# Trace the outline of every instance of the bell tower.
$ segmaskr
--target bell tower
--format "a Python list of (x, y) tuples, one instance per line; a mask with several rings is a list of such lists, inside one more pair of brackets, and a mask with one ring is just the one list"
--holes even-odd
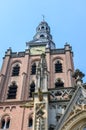
[(30, 49), (30, 53), (33, 55), (36, 54), (40, 54), (44, 52), (45, 52), (45, 50), (46, 48), (55, 49), (55, 44), (52, 39), (52, 34), (51, 36), (50, 28), (48, 24), (48, 23), (43, 20), (37, 27), (36, 29), (36, 33), (33, 38), (33, 40), (26, 43), (26, 46)]
[[(50, 28), (48, 24), (44, 19), (42, 22), (40, 22), (36, 29), (36, 32), (32, 40), (26, 43), (27, 47), (26, 51), (20, 52), (13, 52), (11, 48), (7, 50), (3, 59), (3, 62), (2, 67), (0, 73), (0, 126), (0, 130), (6, 129), (7, 130), (62, 130), (64, 129), (60, 129), (67, 118), (71, 109), (71, 101), (72, 103), (72, 107), (74, 100), (76, 103), (76, 98), (77, 98), (76, 94), (78, 94), (74, 86), (75, 85), (74, 81), (75, 81), (73, 77), (72, 76), (74, 72), (73, 57), (72, 47), (67, 43), (65, 44), (63, 48), (56, 48), (51, 33)], [(79, 86), (79, 82), (78, 80), (78, 84)], [(68, 112), (68, 108), (70, 109)], [(80, 88), (79, 91), (81, 91)]]

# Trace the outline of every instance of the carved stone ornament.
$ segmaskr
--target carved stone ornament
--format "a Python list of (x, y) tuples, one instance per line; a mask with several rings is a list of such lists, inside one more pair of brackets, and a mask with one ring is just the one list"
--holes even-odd
[(76, 69), (76, 70), (72, 76), (73, 76), (74, 79), (75, 77), (76, 83), (76, 84), (81, 86), (83, 81), (82, 78), (85, 76), (84, 73), (83, 73), (78, 69)]
[(36, 103), (35, 106), (36, 104), (35, 109), (36, 114), (35, 117), (35, 130), (41, 130), (45, 129), (45, 118), (47, 118), (43, 115), (45, 115), (45, 109), (44, 111), (45, 107), (45, 103)]
[(78, 69), (77, 68), (72, 76), (76, 79), (81, 79), (85, 76), (84, 73), (83, 73)]
[(34, 102), (32, 101), (29, 102), (24, 104), (20, 106), (20, 107), (24, 108), (22, 107), (27, 108), (32, 108), (34, 106)]
[(38, 95), (39, 101), (42, 101), (43, 99), (43, 94), (40, 88), (38, 88)]

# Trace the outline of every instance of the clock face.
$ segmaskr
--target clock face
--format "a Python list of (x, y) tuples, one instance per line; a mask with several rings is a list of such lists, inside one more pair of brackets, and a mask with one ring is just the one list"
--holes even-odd
[(45, 46), (36, 46), (38, 47), (33, 47), (30, 49), (30, 53), (33, 54), (41, 54), (45, 52)]

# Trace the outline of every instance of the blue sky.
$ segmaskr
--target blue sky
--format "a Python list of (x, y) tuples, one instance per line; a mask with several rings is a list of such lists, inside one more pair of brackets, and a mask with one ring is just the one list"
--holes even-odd
[[(0, 67), (1, 69), (2, 62), (2, 58), (4, 55), (6, 50), (10, 47), (12, 48), (13, 52), (19, 51), (23, 51), (26, 49), (26, 45), (25, 42), (32, 40), (33, 37), (36, 31), (35, 29), (42, 20), (42, 16), (44, 13), (45, 17), (45, 22), (46, 20), (51, 28), (51, 33), (53, 37), (53, 41), (55, 42), (57, 48), (63, 48), (65, 43), (68, 42), (72, 47), (74, 54), (74, 63), (75, 69), (78, 68), (86, 74), (86, 60), (85, 56), (86, 46), (86, 0), (39, 0), (0, 0)], [(84, 79), (85, 83), (86, 81), (86, 76)]]

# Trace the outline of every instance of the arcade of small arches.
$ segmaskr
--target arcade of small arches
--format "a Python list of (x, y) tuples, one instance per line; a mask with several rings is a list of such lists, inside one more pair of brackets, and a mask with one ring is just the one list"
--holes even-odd
[[(62, 73), (63, 71), (62, 60), (58, 59), (55, 59), (54, 68), (54, 73)], [(12, 64), (12, 69), (11, 76), (19, 76), (20, 70), (20, 63), (17, 62), (17, 63)], [(36, 75), (36, 70), (38, 65), (38, 61), (34, 61), (31, 65), (31, 75)]]
[[(17, 89), (18, 87), (15, 81), (14, 80), (8, 88), (7, 97), (7, 99), (16, 99), (17, 93)], [(30, 85), (29, 90), (29, 97), (31, 98), (32, 97), (32, 93), (35, 92), (35, 85), (36, 87), (34, 80), (33, 80)], [(55, 88), (62, 87), (64, 87), (64, 82), (61, 80), (63, 79), (57, 78), (55, 82)]]
[(0, 124), (0, 128), (1, 130), (5, 129), (9, 129), (10, 125), (10, 116), (8, 115), (4, 115), (1, 119)]
[[(16, 99), (17, 91), (18, 86), (17, 85), (15, 81), (14, 80), (8, 88), (7, 99)], [(12, 63), (12, 67), (11, 76), (14, 77), (12, 76), (16, 77), (14, 76), (19, 76), (20, 70), (20, 62), (17, 61), (17, 64), (16, 61), (13, 65)], [(59, 59), (55, 59), (54, 68), (54, 72), (57, 73), (62, 73), (63, 71), (62, 63)], [(31, 65), (31, 75), (36, 75), (36, 72), (38, 64), (38, 60), (36, 61), (34, 61)], [(58, 78), (56, 79), (54, 84), (55, 88), (62, 87), (64, 87), (64, 83), (61, 78)], [(29, 97), (32, 97), (32, 94), (35, 90), (35, 81), (33, 81), (30, 83), (29, 92)]]
[[(9, 115), (5, 115), (1, 117), (0, 124), (0, 130), (9, 129), (11, 124), (12, 119), (11, 119)], [(28, 124), (27, 125), (29, 128), (33, 126), (33, 119), (32, 115), (30, 115), (27, 120)]]

